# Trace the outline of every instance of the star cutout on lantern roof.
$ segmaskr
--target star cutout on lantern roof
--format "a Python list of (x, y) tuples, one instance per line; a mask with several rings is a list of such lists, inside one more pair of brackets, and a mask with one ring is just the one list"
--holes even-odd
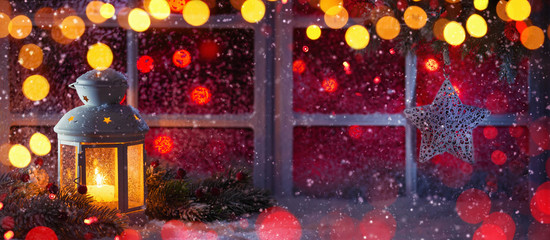
[(134, 113), (134, 118), (138, 121), (140, 121), (140, 118), (135, 114)]
[(87, 96), (83, 96), (83, 98), (87, 103), (89, 100)]
[(74, 116), (72, 116), (67, 120), (70, 122), (74, 120)]
[(109, 118), (111, 117), (104, 117), (104, 120), (103, 121), (108, 124), (113, 121)]
[(431, 105), (427, 105), (406, 109), (404, 112), (405, 116), (421, 131), (422, 137), (419, 160), (421, 162), (425, 162), (437, 155), (447, 152), (462, 160), (470, 163), (474, 163), (473, 154), (473, 147), (472, 132), (475, 127), (491, 114), (488, 110), (472, 106), (463, 105), (449, 79), (446, 79), (439, 90)]

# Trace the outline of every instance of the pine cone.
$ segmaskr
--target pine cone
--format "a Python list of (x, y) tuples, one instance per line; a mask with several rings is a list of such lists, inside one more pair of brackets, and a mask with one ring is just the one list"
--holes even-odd
[(13, 229), (15, 225), (15, 221), (14, 221), (13, 217), (9, 216), (5, 216), (7, 217), (2, 218), (1, 225), (2, 229), (5, 230), (11, 230)]
[(77, 188), (78, 193), (82, 194), (86, 194), (88, 189), (87, 190), (87, 186), (85, 185), (81, 185), (79, 184)]

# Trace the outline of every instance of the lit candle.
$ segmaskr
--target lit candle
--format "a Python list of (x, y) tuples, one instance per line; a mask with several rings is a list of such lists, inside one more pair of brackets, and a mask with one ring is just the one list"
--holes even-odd
[(93, 197), (96, 202), (112, 202), (116, 201), (115, 196), (115, 187), (112, 185), (107, 185), (103, 184), (104, 177), (100, 174), (99, 175), (98, 170), (96, 167), (95, 171), (96, 185), (88, 185), (88, 193)]

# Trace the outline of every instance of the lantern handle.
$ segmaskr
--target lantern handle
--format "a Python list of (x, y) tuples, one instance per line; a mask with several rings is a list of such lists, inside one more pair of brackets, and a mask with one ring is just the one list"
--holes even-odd
[(68, 85), (68, 86), (73, 89), (76, 89), (74, 85), (77, 83), (75, 82)]

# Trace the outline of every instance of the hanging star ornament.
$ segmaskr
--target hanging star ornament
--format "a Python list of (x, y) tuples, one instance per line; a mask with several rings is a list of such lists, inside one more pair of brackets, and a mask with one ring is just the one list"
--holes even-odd
[(447, 152), (464, 161), (470, 163), (474, 163), (472, 132), (474, 128), (490, 115), (490, 111), (486, 109), (465, 105), (460, 100), (454, 88), (447, 77), (446, 78), (431, 105), (427, 105), (406, 109), (404, 112), (405, 116), (421, 131), (422, 137), (419, 160), (421, 162), (425, 162), (437, 155)]

